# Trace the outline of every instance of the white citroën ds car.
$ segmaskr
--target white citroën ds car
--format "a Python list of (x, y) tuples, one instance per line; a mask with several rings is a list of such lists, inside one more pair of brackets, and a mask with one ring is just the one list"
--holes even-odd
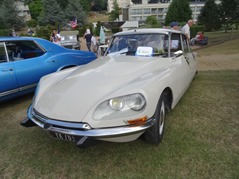
[(103, 56), (92, 62), (86, 65), (69, 69), (51, 74), (41, 78), (35, 93), (34, 99), (27, 112), (28, 117), (21, 122), (21, 126), (30, 127), (36, 125), (47, 131), (56, 138), (74, 142), (80, 146), (84, 146), (90, 139), (114, 142), (127, 142), (135, 140), (141, 136), (148, 142), (154, 144), (159, 144), (163, 138), (165, 122), (165, 116), (167, 112), (173, 109), (190, 85), (197, 71), (197, 62), (194, 55), (191, 51), (185, 35), (178, 31), (167, 29), (137, 29), (114, 34), (107, 50)]

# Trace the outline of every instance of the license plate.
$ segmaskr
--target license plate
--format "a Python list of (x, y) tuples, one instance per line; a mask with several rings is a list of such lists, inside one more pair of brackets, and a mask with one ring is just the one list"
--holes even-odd
[(51, 135), (55, 138), (62, 140), (73, 142), (75, 142), (75, 137), (71, 135), (65, 134), (54, 132), (50, 132), (50, 136)]

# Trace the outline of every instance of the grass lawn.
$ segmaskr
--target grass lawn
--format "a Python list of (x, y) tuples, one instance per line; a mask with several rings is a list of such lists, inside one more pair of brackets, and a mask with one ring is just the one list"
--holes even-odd
[[(25, 128), (19, 125), (20, 121), (26, 116), (26, 111), (32, 99), (32, 94), (15, 100), (0, 104), (0, 178), (113, 178), (204, 178), (239, 178), (239, 85), (239, 69), (237, 70), (207, 71), (200, 71), (190, 87), (176, 107), (167, 117), (165, 133), (165, 137), (162, 143), (158, 146), (154, 146), (146, 143), (140, 139), (136, 141), (128, 143), (111, 143), (103, 142), (91, 147), (84, 149), (79, 149), (72, 143), (56, 140), (52, 138), (44, 131), (37, 127), (29, 128)], [(207, 49), (200, 49), (200, 53)], [(220, 52), (220, 46), (216, 47)], [(221, 46), (221, 48), (229, 48)]]

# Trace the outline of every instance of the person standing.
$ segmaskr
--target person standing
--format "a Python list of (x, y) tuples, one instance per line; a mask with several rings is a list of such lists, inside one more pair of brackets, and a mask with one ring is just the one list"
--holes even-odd
[(178, 23), (179, 22), (173, 22), (169, 25), (171, 25), (171, 29), (175, 30), (179, 30)]
[(16, 37), (16, 34), (14, 29), (12, 29), (9, 35), (9, 36)]
[(92, 40), (91, 42), (92, 36), (92, 35), (90, 31), (90, 29), (86, 29), (86, 33), (84, 34), (83, 38), (86, 39), (86, 44), (89, 51), (91, 51), (91, 44)]
[(60, 34), (58, 34), (56, 29), (53, 29), (53, 31), (50, 37), (50, 41), (51, 41), (56, 44), (61, 45), (61, 38)]
[(183, 26), (181, 30), (186, 36), (188, 40), (189, 43), (190, 41), (190, 26), (191, 28), (193, 24), (193, 20), (189, 19), (191, 20), (187, 20), (189, 21)]
[(93, 34), (91, 39), (92, 43), (92, 50), (95, 54), (97, 51), (97, 41), (95, 36)]

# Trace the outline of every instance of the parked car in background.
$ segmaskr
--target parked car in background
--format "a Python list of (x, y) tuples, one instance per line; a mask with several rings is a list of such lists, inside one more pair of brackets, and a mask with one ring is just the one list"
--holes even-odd
[(88, 63), (97, 58), (93, 52), (71, 50), (64, 48), (49, 41), (40, 38), (28, 37), (0, 37), (0, 102), (14, 97), (23, 95), (30, 92), (33, 92), (40, 78), (45, 75), (54, 72), (79, 65), (83, 65)]
[(186, 36), (179, 31), (167, 29), (141, 29), (131, 30), (114, 34), (111, 42), (104, 56), (99, 58), (86, 66), (79, 68), (51, 74), (44, 77), (40, 80), (34, 99), (27, 112), (28, 117), (21, 122), (23, 126), (28, 127), (36, 125), (47, 131), (56, 138), (74, 142), (80, 146), (84, 146), (90, 139), (114, 142), (127, 142), (135, 140), (142, 135), (146, 141), (152, 144), (159, 144), (163, 138), (164, 132), (166, 113), (175, 108), (177, 104), (190, 85), (197, 71), (197, 61), (194, 54), (191, 51)]
[(62, 31), (60, 32), (61, 38), (61, 46), (65, 47), (66, 48), (78, 50), (80, 50), (80, 42), (78, 36), (79, 32), (77, 31)]

